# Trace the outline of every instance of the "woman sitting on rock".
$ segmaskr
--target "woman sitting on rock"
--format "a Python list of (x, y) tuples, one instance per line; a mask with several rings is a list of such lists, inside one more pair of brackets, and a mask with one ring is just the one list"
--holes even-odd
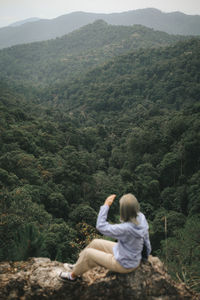
[[(148, 224), (144, 215), (139, 210), (139, 204), (135, 196), (131, 194), (126, 194), (121, 197), (120, 202), (120, 212), (121, 224), (110, 225), (107, 221), (107, 216), (109, 209), (113, 202), (116, 196), (115, 194), (108, 196), (103, 206), (101, 206), (97, 220), (96, 227), (102, 234), (118, 240), (118, 242), (114, 242), (102, 239), (94, 239), (79, 255), (79, 257), (75, 265), (71, 265), (71, 272), (60, 272), (60, 278), (64, 280), (75, 280), (80, 275), (97, 266), (101, 266), (118, 273), (129, 273), (136, 269), (140, 264), (142, 257), (142, 251), (145, 246), (147, 258), (151, 251), (151, 247), (149, 239)], [(70, 265), (64, 264), (66, 265), (70, 268)]]

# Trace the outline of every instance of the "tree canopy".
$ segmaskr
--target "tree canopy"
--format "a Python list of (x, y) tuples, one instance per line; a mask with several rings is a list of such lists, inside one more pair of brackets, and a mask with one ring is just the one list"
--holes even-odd
[[(159, 43), (163, 33), (157, 33), (139, 26), (129, 28), (109, 26), (97, 21), (92, 32), (90, 26), (76, 33), (79, 38), (71, 35), (59, 40), (14, 47), (0, 51), (0, 65), (2, 69), (0, 88), (0, 235), (1, 242), (0, 260), (14, 260), (41, 255), (62, 261), (69, 260), (74, 261), (78, 252), (89, 239), (89, 235), (96, 237), (95, 223), (99, 208), (108, 194), (117, 193), (117, 198), (109, 213), (109, 221), (116, 222), (119, 218), (119, 209), (118, 200), (122, 194), (130, 192), (135, 194), (141, 204), (141, 209), (149, 220), (153, 254), (158, 254), (165, 259), (174, 274), (181, 276), (182, 269), (180, 265), (185, 268), (187, 283), (197, 287), (195, 279), (199, 272), (194, 259), (198, 245), (200, 203), (199, 198), (200, 184), (199, 180), (200, 154), (200, 75), (200, 41), (197, 37), (166, 46), (168, 40)], [(63, 73), (52, 64), (54, 55), (72, 55), (74, 60), (69, 60), (69, 68), (63, 63)], [(93, 38), (100, 27), (104, 28), (98, 46)], [(39, 78), (35, 71), (37, 65), (36, 60), (41, 65)], [(90, 58), (85, 56), (86, 50), (96, 53)], [(164, 35), (170, 42), (175, 42), (176, 38)], [(95, 57), (99, 57), (98, 63), (93, 63)], [(139, 39), (138, 35), (144, 34), (145, 38)], [(112, 35), (112, 43), (107, 44)], [(51, 77), (51, 67), (55, 71)], [(178, 250), (184, 244), (184, 250)], [(23, 69), (22, 73), (15, 70)], [(47, 65), (45, 72), (41, 71)]]

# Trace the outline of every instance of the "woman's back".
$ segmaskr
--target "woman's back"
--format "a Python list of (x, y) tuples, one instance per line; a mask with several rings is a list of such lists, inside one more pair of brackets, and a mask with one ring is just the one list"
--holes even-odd
[(122, 266), (126, 268), (130, 268), (137, 267), (141, 260), (141, 255), (144, 244), (147, 248), (148, 256), (151, 251), (151, 247), (149, 239), (148, 224), (144, 215), (140, 212), (138, 213), (137, 218), (137, 225), (131, 222), (126, 222), (119, 224), (111, 225), (106, 221), (109, 208), (110, 207), (106, 205), (102, 205), (98, 216), (96, 228), (103, 234), (118, 240), (117, 244), (113, 249), (113, 251), (115, 258)]

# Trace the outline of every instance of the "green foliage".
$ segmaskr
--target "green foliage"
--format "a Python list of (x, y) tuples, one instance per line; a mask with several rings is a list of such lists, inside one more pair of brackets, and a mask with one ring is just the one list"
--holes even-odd
[(30, 257), (36, 257), (40, 256), (40, 253), (43, 241), (43, 235), (39, 232), (37, 227), (33, 224), (29, 223), (27, 223), (24, 225), (19, 227), (17, 231), (14, 235), (14, 238), (12, 247), (8, 249), (8, 256), (10, 260), (25, 260), (29, 258)]
[(200, 282), (199, 280), (200, 276), (200, 247), (199, 243), (200, 237), (200, 215), (195, 216), (191, 216), (187, 221), (184, 227), (179, 229), (175, 230), (174, 237), (168, 238), (167, 241), (162, 243), (162, 253), (165, 257), (168, 268), (174, 278), (178, 277), (182, 281), (191, 287), (200, 292), (199, 286)]
[(97, 217), (97, 214), (94, 209), (93, 209), (88, 205), (80, 204), (82, 205), (77, 206), (69, 216), (70, 217), (70, 221), (71, 219), (75, 225), (76, 224), (80, 222), (84, 222), (93, 226), (95, 226)]
[[(52, 59), (42, 76), (42, 85), (54, 81), (59, 71), (52, 63), (55, 58), (55, 51), (59, 44), (58, 61), (61, 54), (69, 58), (69, 66), (63, 65), (62, 84), (49, 85), (46, 89), (38, 89), (20, 84), (25, 74), (14, 76), (16, 67), (23, 68), (26, 74), (30, 71), (29, 64), (8, 64), (6, 72), (13, 66), (13, 72), (8, 77), (16, 82), (9, 85), (5, 81), (0, 82), (0, 235), (0, 259), (25, 259), (30, 255), (41, 255), (63, 261), (68, 260), (75, 261), (77, 253), (92, 237), (96, 236), (95, 225), (98, 211), (108, 194), (115, 193), (117, 197), (109, 213), (110, 220), (115, 223), (119, 212), (119, 199), (122, 194), (130, 192), (135, 194), (141, 204), (141, 208), (150, 222), (150, 232), (153, 249), (153, 254), (161, 254), (162, 244), (171, 241), (178, 247), (182, 243), (180, 238), (175, 239), (183, 226), (189, 232), (187, 221), (199, 213), (199, 197), (200, 133), (199, 76), (200, 61), (199, 52), (200, 42), (198, 38), (179, 43), (169, 47), (142, 49), (130, 52), (133, 47), (158, 45), (162, 35), (140, 27), (120, 28), (97, 23), (95, 29), (104, 28), (98, 45), (95, 45), (96, 40), (85, 41), (82, 45), (73, 35), (56, 44), (52, 41), (9, 49), (0, 53), (0, 65), (5, 58), (4, 55), (20, 57), (29, 60), (33, 72), (30, 77), (35, 76), (31, 51), (35, 49), (38, 62), (42, 61), (41, 68), (46, 64), (44, 56), (48, 50)], [(189, 255), (183, 251), (182, 258), (183, 265), (187, 265), (187, 273), (195, 267), (189, 263)], [(83, 32), (86, 36), (90, 27), (76, 33), (83, 43)], [(68, 77), (66, 72), (71, 72), (74, 65), (74, 79)], [(52, 67), (56, 68), (51, 77), (46, 75)], [(93, 64), (93, 59), (99, 57), (99, 62)], [(174, 273), (179, 264), (174, 262)], [(107, 43), (111, 35), (113, 43)], [(113, 58), (106, 64), (107, 57)], [(73, 41), (70, 47), (66, 41)], [(135, 33), (146, 38), (140, 39)], [(33, 83), (38, 85), (38, 77)], [(168, 42), (172, 37), (166, 36)], [(86, 55), (91, 51), (92, 57)], [(93, 37), (95, 32), (89, 32)], [(124, 34), (127, 38), (122, 41)], [(41, 57), (37, 57), (41, 51)]]
[(62, 221), (58, 221), (58, 222), (51, 225), (45, 233), (41, 251), (41, 255), (49, 257), (53, 260), (66, 261), (74, 261), (76, 257), (77, 253), (78, 247), (74, 241), (76, 236), (76, 231), (69, 227), (66, 223)]
[(189, 213), (192, 217), (193, 214), (200, 214), (200, 172), (196, 172), (191, 178), (189, 182), (188, 195), (188, 203), (189, 201), (188, 208)]
[(47, 200), (45, 204), (46, 210), (54, 216), (58, 218), (62, 218), (66, 220), (68, 215), (69, 207), (68, 203), (65, 198), (61, 193), (51, 193), (47, 199)]
[(183, 227), (184, 223), (185, 225), (186, 218), (183, 214), (175, 211), (167, 211), (163, 209), (159, 209), (161, 210), (156, 211), (155, 216), (152, 223), (151, 232), (151, 240), (154, 251), (158, 253), (160, 252), (160, 248), (162, 241), (169, 237), (173, 237), (176, 229), (179, 228)]

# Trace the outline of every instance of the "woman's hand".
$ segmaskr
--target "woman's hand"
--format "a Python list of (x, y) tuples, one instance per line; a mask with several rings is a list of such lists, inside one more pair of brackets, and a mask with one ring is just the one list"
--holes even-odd
[(116, 196), (116, 194), (111, 194), (113, 195), (108, 196), (105, 201), (104, 205), (106, 205), (111, 206)]

